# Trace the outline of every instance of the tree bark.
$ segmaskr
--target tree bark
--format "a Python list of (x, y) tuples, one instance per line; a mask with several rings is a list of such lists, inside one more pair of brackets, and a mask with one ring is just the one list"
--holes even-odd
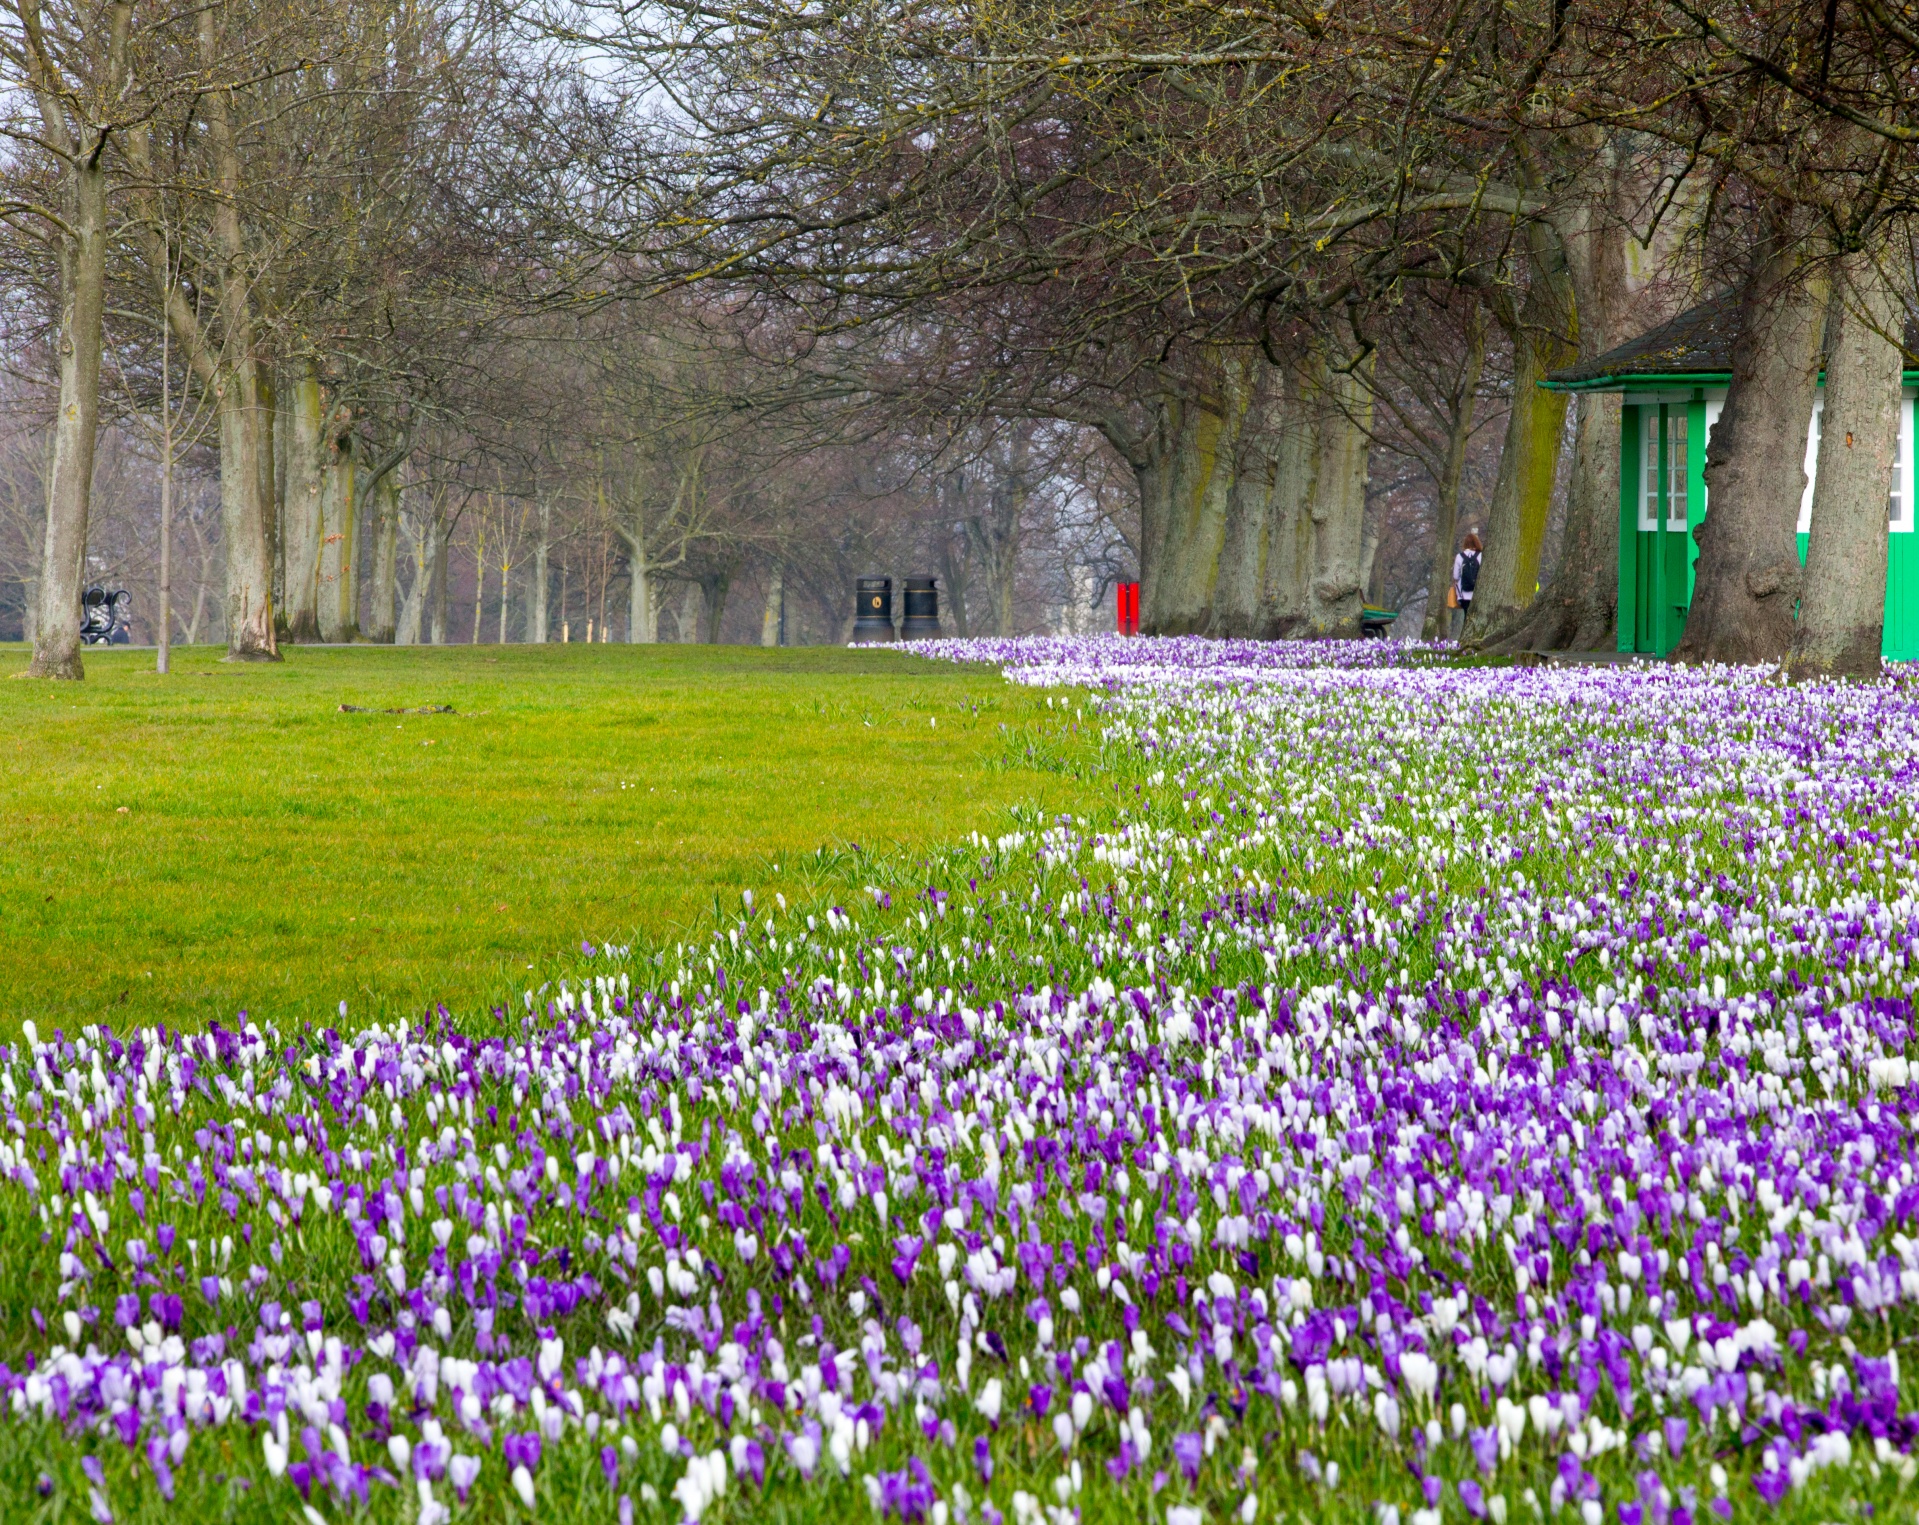
[(957, 635), (964, 640), (970, 636), (968, 591), (969, 587), (965, 538), (947, 533), (940, 538), (939, 553), (942, 579), (946, 590), (945, 602)]
[(1359, 567), (1359, 577), (1363, 601), (1377, 606), (1383, 595), (1383, 570), (1378, 560), (1379, 535), (1377, 524), (1369, 524), (1363, 529)]
[[(1580, 359), (1591, 359), (1674, 315), (1696, 294), (1699, 223), (1705, 214), (1704, 194), (1682, 189), (1645, 245), (1634, 233), (1635, 211), (1660, 190), (1654, 179), (1671, 167), (1615, 134), (1596, 147), (1581, 185), (1555, 223), (1564, 248), (1576, 307)], [(1566, 521), (1556, 562), (1539, 596), (1503, 630), (1489, 632), (1487, 643), (1505, 649), (1611, 650), (1616, 632), (1618, 599), (1621, 397), (1612, 393), (1584, 393), (1577, 398)]]
[(942, 473), (936, 488), (943, 520), (937, 542), (941, 577), (945, 585), (946, 602), (959, 638), (968, 638), (970, 631), (968, 550), (970, 542), (965, 530), (965, 477), (962, 471), (953, 469)]
[(1793, 607), (1803, 583), (1796, 548), (1796, 523), (1805, 485), (1804, 459), (1820, 363), (1827, 283), (1823, 274), (1807, 265), (1798, 247), (1776, 230), (1757, 252), (1742, 291), (1740, 332), (1734, 344), (1728, 398), (1708, 444), (1705, 472), (1709, 509), (1694, 533), (1699, 548), (1692, 601), (1684, 635), (1672, 656), (1677, 661), (1742, 663), (1779, 661), (1789, 654), (1793, 637)]
[(1502, 631), (1489, 632), (1484, 644), (1505, 649), (1599, 650), (1610, 646), (1616, 629), (1618, 588), (1621, 398), (1616, 393), (1583, 393), (1577, 397), (1567, 517), (1556, 564), (1546, 588)]
[(539, 533), (533, 549), (533, 565), (528, 640), (535, 644), (546, 644), (549, 639), (549, 624), (551, 500), (544, 492), (539, 498)]
[[(228, 359), (217, 387), (221, 445), (221, 505), (227, 567), (225, 606), (229, 660), (278, 660), (271, 595), (272, 576), (263, 488), (270, 479), (271, 451), (264, 409), (266, 404), (255, 347), (245, 246), (238, 211), (242, 187), (240, 160), (225, 92), (213, 90), (204, 95), (207, 133), (220, 192), (212, 219), (221, 257), (220, 298)], [(210, 6), (199, 14), (199, 40), (203, 63), (211, 69), (217, 57), (214, 11)]]
[(1016, 633), (1017, 578), (1029, 482), (1030, 439), (1025, 430), (1016, 430), (1002, 457), (989, 455), (991, 475), (985, 485), (986, 502), (984, 512), (972, 514), (963, 520), (964, 533), (982, 573), (987, 599), (991, 606), (995, 635), (1005, 638)]
[(175, 463), (174, 415), (163, 376), (158, 587), (156, 630), (156, 673), (169, 673), (172, 642), (172, 556), (171, 551), (173, 494)]
[[(57, 343), (59, 395), (46, 495), (38, 584), (26, 617), (32, 628), (28, 676), (82, 680), (80, 613), (98, 425), (108, 231), (106, 148), (111, 126), (77, 109), (69, 120), (62, 63), (46, 50), (47, 31), (36, 3), (19, 6), (28, 86), (38, 109), (45, 140), (60, 157), (64, 227), (58, 228), (61, 309)], [(105, 10), (95, 77), (79, 81), (76, 96), (100, 102), (116, 100), (124, 85), (132, 14), (131, 0), (114, 0)]]
[(1191, 634), (1209, 628), (1233, 477), (1231, 463), (1250, 390), (1228, 381), (1229, 370), (1237, 381), (1240, 359), (1208, 346), (1200, 356), (1195, 375), (1183, 384), (1169, 383), (1158, 404), (1155, 437), (1144, 461), (1134, 463), (1141, 493), (1141, 630), (1152, 634)]
[(1794, 678), (1831, 677), (1876, 678), (1881, 674), (1888, 545), (1888, 500), (1900, 432), (1903, 302), (1874, 251), (1851, 253), (1840, 263), (1833, 312), (1839, 330), (1826, 359), (1823, 425), (1817, 457), (1807, 563), (1788, 669)]
[(449, 552), (450, 530), (442, 513), (436, 512), (429, 527), (430, 603), (431, 615), (429, 626), (431, 644), (447, 645), (449, 637)]
[(324, 396), (317, 372), (310, 362), (303, 366), (290, 390), (285, 449), (287, 469), (282, 521), (285, 573), (284, 623), (288, 640), (303, 643), (320, 641), (319, 604), (320, 564), (325, 533), (323, 507)]
[(628, 549), (629, 611), (628, 643), (650, 644), (657, 641), (657, 611), (643, 519), (636, 510), (631, 524), (617, 523), (617, 527)]
[(1004, 638), (1014, 634), (1016, 618), (1016, 581), (1020, 541), (1019, 522), (1022, 487), (1005, 481), (994, 481), (989, 491), (989, 507), (987, 513), (972, 516), (964, 522), (975, 558), (981, 566), (995, 635)]
[(1284, 373), (1255, 351), (1247, 350), (1228, 358), (1223, 367), (1225, 416), (1240, 418), (1234, 436), (1229, 480), (1222, 484), (1225, 496), (1220, 548), (1207, 631), (1221, 637), (1258, 637), (1269, 621), (1264, 601), (1282, 428), (1286, 421)]
[(705, 591), (700, 581), (690, 580), (682, 585), (679, 615), (679, 642), (689, 644), (700, 644), (705, 606)]
[(720, 644), (724, 611), (730, 591), (731, 574), (729, 570), (709, 575), (703, 582), (703, 589), (706, 617), (705, 643)]
[(423, 531), (413, 550), (414, 571), (412, 580), (403, 599), (395, 633), (395, 645), (419, 645), (424, 618), (430, 573), (429, 547), (426, 538), (430, 531)]
[(1307, 609), (1313, 562), (1312, 506), (1317, 496), (1325, 415), (1323, 353), (1315, 348), (1293, 358), (1283, 371), (1283, 401), (1272, 445), (1271, 487), (1267, 519), (1265, 562), (1257, 636), (1268, 639), (1295, 639), (1307, 635)]
[(279, 446), (278, 392), (270, 365), (256, 365), (255, 457), (260, 473), (259, 495), (268, 560), (268, 593), (276, 646), (285, 627), (284, 606), (283, 485), (277, 462)]
[(485, 555), (485, 522), (483, 517), (475, 523), (473, 550), (476, 574), (475, 597), (470, 643), (477, 646), (480, 642), (484, 612), (484, 588), (486, 568)]
[(320, 639), (328, 643), (351, 643), (357, 634), (357, 522), (356, 459), (350, 411), (342, 405), (329, 413), (320, 449), (320, 475), (321, 539), (317, 584), (317, 614)]
[(653, 594), (652, 577), (642, 562), (635, 567), (630, 564), (629, 581), (629, 643), (654, 644), (658, 639), (657, 629), (658, 609)]
[(226, 370), (219, 388), (218, 409), (220, 427), (222, 532), (226, 550), (226, 587), (225, 606), (229, 660), (279, 660), (271, 603), (271, 566), (267, 546), (264, 507), (260, 498), (261, 472), (259, 454), (262, 437), (257, 364), (249, 355)]
[(1562, 244), (1549, 230), (1537, 224), (1528, 229), (1528, 288), (1516, 314), (1507, 303), (1494, 306), (1512, 343), (1514, 363), (1511, 408), (1490, 507), (1483, 559), (1462, 641), (1469, 646), (1483, 645), (1532, 603), (1538, 590), (1540, 563), (1564, 434), (1568, 395), (1537, 385), (1550, 371), (1571, 363), (1577, 356), (1577, 322), (1571, 278)]
[[(60, 237), (61, 311), (58, 345), (59, 400), (46, 493), (46, 517), (29, 676), (78, 680), (84, 677), (80, 633), (80, 613), (98, 425), (107, 242), (107, 173), (102, 160), (106, 141), (102, 132), (97, 142), (75, 150), (66, 172), (69, 231)], [(125, 27), (116, 14), (115, 27)]]
[(782, 563), (774, 562), (767, 579), (763, 609), (760, 644), (764, 647), (778, 647), (781, 643), (784, 590), (784, 571)]
[(1306, 588), (1305, 625), (1307, 635), (1316, 638), (1358, 637), (1363, 606), (1360, 567), (1373, 402), (1368, 364), (1329, 375), (1324, 386), (1325, 412), (1320, 428), (1319, 455), (1311, 504), (1311, 576)]
[(400, 511), (398, 484), (394, 473), (388, 470), (376, 482), (372, 493), (374, 553), (369, 600), (367, 638), (375, 643), (394, 644), (396, 631), (395, 611), (398, 571), (398, 534)]

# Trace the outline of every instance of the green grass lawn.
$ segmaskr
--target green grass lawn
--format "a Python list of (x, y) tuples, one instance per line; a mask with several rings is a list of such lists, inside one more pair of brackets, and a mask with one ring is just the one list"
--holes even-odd
[[(860, 877), (874, 855), (915, 850), (1004, 823), (1011, 805), (1072, 806), (1089, 788), (1058, 769), (1054, 743), (1028, 751), (1047, 714), (1042, 698), (985, 671), (876, 651), (576, 646), (291, 649), (282, 665), (225, 665), (215, 649), (177, 650), (171, 676), (156, 676), (150, 651), (88, 652), (84, 684), (0, 684), (0, 1028), (96, 1021), (200, 1024), (244, 1010), (285, 1020), (332, 1017), (343, 1000), (356, 1021), (441, 1002), (458, 1011), (524, 988), (528, 968), (587, 941), (673, 938), (749, 888)], [(18, 647), (0, 650), (0, 664), (25, 666)], [(451, 714), (380, 713), (449, 704)]]

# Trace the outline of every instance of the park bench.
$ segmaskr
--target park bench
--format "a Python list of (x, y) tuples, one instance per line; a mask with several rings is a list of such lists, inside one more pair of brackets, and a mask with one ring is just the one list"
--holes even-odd
[(1398, 611), (1367, 605), (1362, 607), (1361, 626), (1361, 634), (1363, 638), (1378, 639), (1385, 638), (1390, 628), (1398, 618)]

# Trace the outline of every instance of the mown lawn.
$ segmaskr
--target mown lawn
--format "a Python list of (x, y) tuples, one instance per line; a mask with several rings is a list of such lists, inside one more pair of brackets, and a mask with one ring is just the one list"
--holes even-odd
[[(1011, 805), (1069, 806), (1088, 789), (1056, 768), (1062, 742), (1041, 697), (983, 671), (878, 651), (576, 646), (291, 649), (282, 665), (227, 665), (213, 649), (178, 650), (172, 676), (154, 675), (151, 652), (89, 652), (85, 684), (0, 683), (0, 1032), (24, 1020), (201, 1023), (242, 1011), (287, 1020), (336, 1016), (342, 1001), (356, 1022), (442, 1002), (456, 1011), (524, 989), (527, 969), (587, 941), (671, 940), (753, 886), (859, 877), (871, 854), (910, 851), (1005, 823)], [(24, 648), (0, 648), (0, 666), (24, 668)], [(1039, 731), (1053, 767), (1027, 761)], [(382, 714), (440, 704), (449, 714)]]

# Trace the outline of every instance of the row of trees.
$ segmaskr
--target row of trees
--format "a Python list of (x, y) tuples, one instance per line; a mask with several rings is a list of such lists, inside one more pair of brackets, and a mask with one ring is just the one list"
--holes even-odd
[[(1533, 5), (1350, 0), (1323, 9), (941, 7), (890, 0), (678, 0), (647, 7), (579, 0), (511, 12), (481, 0), (215, 3), (175, 12), (122, 0), (7, 0), (0, 50), (10, 77), (8, 243), (15, 354), (35, 358), (51, 392), (33, 670), (78, 675), (76, 608), (101, 430), (138, 433), (158, 463), (159, 583), (169, 592), (175, 464), (217, 457), (220, 618), (233, 657), (272, 657), (281, 640), (444, 638), (460, 560), (470, 560), (476, 635), (489, 576), (500, 590), (495, 634), (550, 639), (558, 603), (591, 586), (596, 629), (719, 633), (737, 584), (754, 588), (764, 629), (797, 592), (811, 634), (835, 636), (851, 576), (877, 565), (940, 571), (963, 628), (1017, 629), (1035, 608), (1086, 607), (1136, 566), (1146, 629), (1260, 636), (1354, 634), (1365, 597), (1426, 597), (1436, 621), (1462, 515), (1478, 510), (1489, 546), (1467, 637), (1478, 644), (1608, 645), (1616, 612), (1619, 404), (1539, 388), (1547, 371), (1598, 355), (1714, 289), (1734, 291), (1740, 338), (1707, 472), (1712, 496), (1683, 656), (1792, 659), (1803, 671), (1876, 670), (1901, 337), (1910, 289), (1914, 26), (1882, 0), (1730, 6), (1709, 0)], [(1792, 541), (1814, 385), (1828, 352), (1828, 402), (1808, 567)]]
[[(1469, 640), (1576, 646), (1604, 643), (1615, 619), (1618, 403), (1538, 389), (1550, 369), (1596, 356), (1713, 288), (1733, 289), (1741, 323), (1730, 397), (1707, 470), (1715, 510), (1702, 535), (1697, 598), (1682, 654), (1697, 658), (1793, 657), (1806, 670), (1873, 670), (1899, 337), (1911, 283), (1913, 23), (1880, 0), (1722, 5), (1703, 0), (1517, 6), (1380, 0), (1318, 8), (949, 8), (713, 0), (644, 10), (586, 5), (575, 30), (618, 52), (629, 88), (607, 116), (615, 183), (635, 193), (615, 217), (580, 218), (556, 198), (553, 231), (650, 281), (725, 277), (856, 351), (870, 332), (939, 336), (886, 352), (910, 355), (921, 389), (1096, 426), (1134, 470), (1140, 500), (1145, 622), (1156, 629), (1265, 634), (1350, 632), (1362, 591), (1364, 447), (1424, 383), (1421, 425), (1440, 481), (1470, 452), (1472, 373), (1487, 325), (1504, 341), (1509, 402)], [(1799, 574), (1792, 536), (1812, 394), (1824, 349), (1834, 356), (1833, 406), (1851, 390), (1873, 419), (1826, 435), (1836, 470), (1820, 472), (1809, 572)], [(1555, 560), (1546, 561), (1556, 492), (1564, 497)]]
[[(1112, 494), (1108, 466), (1074, 429), (983, 414), (935, 419), (913, 406), (865, 407), (832, 378), (794, 378), (769, 361), (767, 322), (703, 292), (616, 303), (580, 293), (581, 264), (562, 247), (530, 239), (522, 198), (558, 142), (538, 120), (569, 71), (538, 35), (481, 3), (304, 8), (227, 2), (188, 10), (20, 4), (6, 14), (0, 54), (10, 73), (5, 332), (14, 366), (0, 555), (17, 569), (38, 674), (81, 672), (72, 610), (93, 576), (151, 586), (149, 627), (160, 641), (218, 630), (236, 659), (272, 658), (283, 641), (546, 639), (616, 627), (630, 640), (716, 638), (745, 586), (762, 599), (748, 623), (771, 638), (844, 638), (850, 576), (875, 566), (945, 571), (958, 629), (1010, 630), (1086, 605), (1131, 565), (1128, 505)], [(183, 537), (189, 595), (172, 597)], [(218, 515), (204, 514), (206, 482), (216, 485)]]
[[(1136, 560), (1125, 535), (1130, 499), (1100, 452), (1074, 455), (1067, 432), (1045, 426), (1022, 441), (981, 439), (960, 447), (965, 463), (937, 473), (924, 469), (926, 455), (824, 450), (815, 460), (744, 461), (713, 448), (696, 462), (677, 504), (633, 496), (634, 484), (612, 468), (620, 453), (550, 462), (542, 479), (490, 462), (413, 458), (400, 471), (394, 553), (371, 554), (378, 504), (363, 499), (344, 560), (356, 591), (341, 627), (346, 636), (404, 644), (581, 640), (802, 643), (846, 641), (854, 614), (847, 593), (852, 577), (874, 570), (940, 574), (947, 627), (959, 635), (1092, 628), (1109, 613), (1109, 592)], [(92, 496), (86, 581), (133, 591), (131, 638), (152, 645), (159, 634), (159, 466), (156, 443), (124, 406), (102, 433)], [(31, 388), (0, 398), (0, 640), (32, 636), (44, 509), (46, 438)], [(225, 642), (218, 450), (216, 436), (182, 447), (173, 482), (171, 640)], [(736, 490), (746, 467), (788, 472), (809, 487), (778, 519), (756, 513), (752, 495)]]

